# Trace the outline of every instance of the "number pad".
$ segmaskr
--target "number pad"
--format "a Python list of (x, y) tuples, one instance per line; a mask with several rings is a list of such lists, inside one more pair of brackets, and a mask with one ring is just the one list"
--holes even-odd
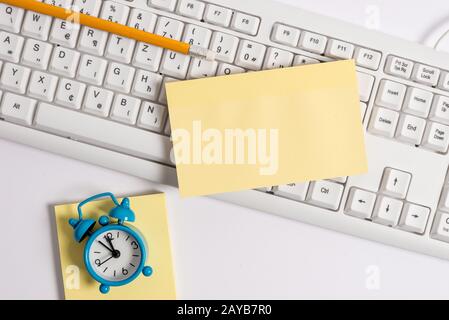
[(245, 40), (243, 40), (240, 45), (239, 51), (236, 60), (236, 64), (241, 67), (253, 70), (259, 70), (261, 69), (266, 50), (266, 47), (260, 44), (252, 42)]

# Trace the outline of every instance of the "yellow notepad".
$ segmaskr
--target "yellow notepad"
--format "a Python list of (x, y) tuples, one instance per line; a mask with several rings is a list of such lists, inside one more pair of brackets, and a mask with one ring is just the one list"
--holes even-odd
[[(77, 203), (55, 206), (55, 212), (64, 290), (66, 299), (87, 300), (95, 299), (108, 300), (143, 300), (176, 299), (174, 275), (171, 253), (164, 193), (142, 196), (130, 197), (130, 204), (136, 215), (136, 220), (132, 225), (136, 227), (146, 239), (148, 246), (148, 252), (147, 265), (151, 265), (154, 271), (153, 275), (147, 278), (141, 275), (128, 285), (120, 287), (111, 287), (109, 294), (100, 294), (99, 289), (99, 283), (93, 280), (86, 271), (83, 260), (83, 251), (86, 240), (80, 243), (75, 242), (73, 235), (73, 229), (68, 223), (68, 218), (77, 218)], [(107, 215), (113, 204), (109, 199), (89, 203), (83, 209), (85, 218), (98, 220), (101, 215)], [(97, 222), (96, 228), (99, 226)]]
[(335, 62), (188, 81), (167, 83), (166, 85), (176, 164), (180, 191), (183, 196), (194, 196), (236, 191), (283, 184), (367, 173), (367, 164), (355, 66), (354, 61)]

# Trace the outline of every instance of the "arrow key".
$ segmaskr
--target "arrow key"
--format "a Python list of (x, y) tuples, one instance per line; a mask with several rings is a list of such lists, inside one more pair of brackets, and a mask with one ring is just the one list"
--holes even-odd
[(424, 233), (430, 213), (430, 209), (426, 207), (421, 206), (409, 203), (406, 203), (404, 206), (403, 213), (399, 222), (400, 228), (406, 231), (422, 234)]
[(377, 223), (393, 227), (397, 226), (401, 213), (403, 205), (402, 201), (384, 196), (380, 196), (376, 202), (373, 217), (373, 221)]
[(411, 174), (406, 172), (390, 168), (386, 168), (383, 177), (381, 187), (382, 192), (387, 195), (398, 198), (404, 199), (406, 196), (410, 185), (411, 179)]
[(345, 211), (348, 215), (354, 216), (363, 219), (370, 219), (372, 214), (375, 203), (376, 198), (376, 194), (371, 192), (365, 191), (360, 189), (352, 188), (350, 192), (346, 206)]

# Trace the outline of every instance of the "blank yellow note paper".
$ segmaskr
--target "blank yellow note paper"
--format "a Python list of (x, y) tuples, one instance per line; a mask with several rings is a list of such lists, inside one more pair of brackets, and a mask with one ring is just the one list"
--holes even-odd
[(166, 85), (180, 193), (184, 196), (194, 196), (236, 191), (283, 184), (361, 174), (367, 172), (367, 164), (355, 66), (352, 60), (312, 65), (180, 82), (173, 82)]
[[(77, 218), (77, 203), (73, 204), (59, 205), (55, 207), (55, 212), (64, 290), (66, 299), (87, 300), (149, 300), (176, 299), (174, 276), (171, 253), (164, 193), (134, 197), (130, 197), (131, 208), (136, 213), (136, 220), (132, 225), (137, 228), (146, 240), (148, 248), (148, 256), (146, 264), (151, 266), (154, 270), (152, 277), (145, 277), (141, 275), (129, 284), (121, 287), (111, 287), (109, 294), (100, 294), (99, 289), (99, 283), (92, 279), (85, 268), (83, 258), (83, 252), (86, 239), (81, 243), (74, 242), (73, 229), (68, 223), (69, 218)], [(98, 220), (100, 216), (107, 215), (113, 204), (110, 199), (93, 202), (83, 207), (83, 212), (86, 218)], [(95, 228), (99, 227), (98, 222)]]

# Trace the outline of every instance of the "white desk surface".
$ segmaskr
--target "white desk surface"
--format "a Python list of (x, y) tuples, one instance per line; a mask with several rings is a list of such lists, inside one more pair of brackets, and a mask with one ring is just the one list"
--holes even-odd
[[(62, 292), (52, 204), (80, 200), (93, 194), (109, 190), (119, 195), (129, 195), (162, 191), (167, 193), (170, 227), (178, 296), (182, 299), (247, 299), (360, 298), (449, 298), (449, 262), (367, 241), (206, 198), (180, 200), (176, 189), (151, 183), (147, 181), (5, 141), (0, 140), (1, 159), (0, 194), (1, 227), (0, 232), (0, 299), (63, 299)], [(435, 24), (449, 17), (449, 10), (446, 0), (413, 1), (405, 0), (281, 0), (306, 9), (345, 20), (360, 25), (365, 25), (370, 6), (378, 6), (380, 15), (380, 30), (413, 41), (421, 41)], [(379, 290), (367, 289), (366, 282), (372, 266), (380, 272)]]

